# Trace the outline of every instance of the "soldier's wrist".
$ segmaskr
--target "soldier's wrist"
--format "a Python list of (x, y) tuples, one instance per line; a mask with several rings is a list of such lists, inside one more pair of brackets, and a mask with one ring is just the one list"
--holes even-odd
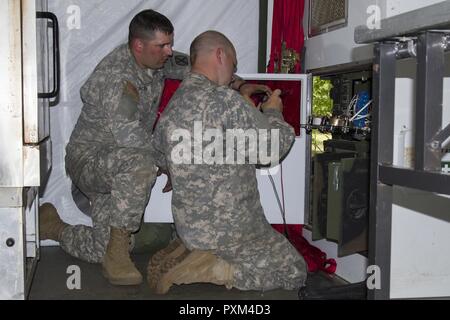
[(246, 83), (246, 81), (239, 77), (235, 76), (230, 84), (230, 87), (235, 90), (240, 91), (240, 87), (244, 84)]
[(276, 107), (267, 107), (263, 109), (262, 108), (263, 113), (269, 115), (273, 115), (279, 117), (281, 116), (282, 118), (282, 110)]

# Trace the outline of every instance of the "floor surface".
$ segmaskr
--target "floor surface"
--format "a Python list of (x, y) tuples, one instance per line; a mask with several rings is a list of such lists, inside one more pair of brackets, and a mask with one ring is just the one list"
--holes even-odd
[[(236, 289), (228, 290), (225, 287), (207, 284), (197, 284), (173, 286), (166, 295), (158, 295), (152, 292), (145, 282), (139, 286), (131, 286), (125, 287), (112, 285), (102, 276), (101, 265), (86, 263), (70, 256), (58, 247), (41, 247), (41, 255), (31, 287), (29, 295), (29, 300), (298, 300), (298, 291), (276, 290), (266, 292), (250, 291), (240, 291)], [(310, 275), (307, 281), (309, 287), (319, 288), (343, 283), (339, 278), (319, 273)], [(145, 272), (151, 253), (147, 254), (133, 255), (133, 259), (145, 278)], [(68, 286), (77, 284), (73, 277), (74, 273), (72, 266), (79, 267), (81, 289), (70, 290)]]

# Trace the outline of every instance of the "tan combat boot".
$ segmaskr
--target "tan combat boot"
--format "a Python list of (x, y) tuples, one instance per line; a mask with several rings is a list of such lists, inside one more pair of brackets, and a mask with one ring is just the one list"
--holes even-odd
[(202, 283), (210, 283), (218, 285), (225, 285), (229, 289), (233, 288), (234, 270), (233, 266), (210, 252), (206, 251), (195, 250), (191, 252), (187, 251), (181, 256), (185, 259), (169, 270), (161, 276), (157, 284), (155, 292), (159, 294), (163, 294), (167, 293), (173, 284), (179, 285), (183, 284)]
[(124, 230), (111, 227), (110, 238), (105, 255), (103, 259), (102, 268), (103, 266), (103, 275), (108, 279), (111, 284), (118, 285), (137, 285), (141, 284), (143, 279), (140, 273), (136, 268), (129, 255), (130, 241), (130, 233)]
[(46, 240), (48, 239), (56, 241), (60, 241), (61, 237), (63, 231), (68, 225), (61, 220), (56, 209), (51, 203), (46, 203), (39, 207), (39, 232), (40, 240)]
[(162, 275), (175, 266), (181, 262), (185, 257), (181, 255), (188, 250), (181, 241), (180, 239), (176, 239), (170, 243), (167, 247), (159, 251), (152, 256), (147, 267), (147, 281), (151, 289), (155, 290), (158, 282)]

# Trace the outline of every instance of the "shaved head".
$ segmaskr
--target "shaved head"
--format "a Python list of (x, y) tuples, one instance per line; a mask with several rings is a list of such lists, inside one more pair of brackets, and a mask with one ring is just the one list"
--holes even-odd
[(229, 51), (235, 53), (235, 48), (231, 42), (226, 36), (219, 32), (210, 30), (203, 33), (196, 37), (192, 43), (190, 48), (190, 52), (191, 64), (193, 65), (197, 62), (198, 57), (204, 54), (209, 54), (218, 48)]
[(191, 45), (190, 54), (192, 67), (191, 72), (204, 75), (211, 81), (221, 86), (230, 84), (234, 74), (237, 70), (237, 63), (236, 51), (232, 43), (226, 36), (219, 32), (215, 31), (206, 31), (195, 38)]

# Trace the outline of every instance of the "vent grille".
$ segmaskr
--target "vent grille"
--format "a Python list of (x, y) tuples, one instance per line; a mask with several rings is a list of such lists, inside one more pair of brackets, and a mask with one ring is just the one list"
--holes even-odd
[(310, 33), (313, 35), (325, 32), (331, 28), (336, 28), (342, 25), (346, 25), (347, 15), (347, 0), (311, 0), (311, 4), (310, 29)]

